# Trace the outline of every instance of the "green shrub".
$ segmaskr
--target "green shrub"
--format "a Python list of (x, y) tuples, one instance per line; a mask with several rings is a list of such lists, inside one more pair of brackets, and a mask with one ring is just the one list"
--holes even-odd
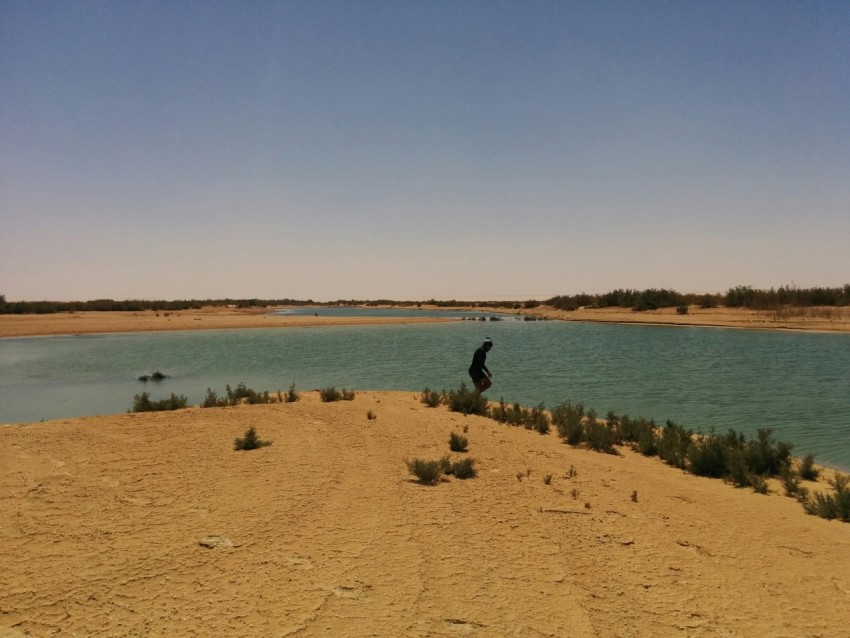
[(588, 421), (586, 425), (585, 436), (588, 448), (599, 452), (616, 455), (618, 450), (614, 447), (616, 440), (615, 431), (610, 428), (604, 423), (602, 423), (595, 419), (589, 420), (593, 412), (588, 415)]
[(219, 407), (223, 407), (228, 405), (228, 401), (226, 397), (219, 397), (216, 392), (209, 388), (208, 387), (206, 397), (202, 405), (203, 408)]
[(350, 401), (354, 400), (355, 396), (355, 392), (352, 390), (347, 390), (343, 387), (341, 394), (341, 398), (346, 401)]
[(507, 404), (502, 396), (499, 401), (498, 405), (491, 407), (488, 414), (490, 418), (500, 423), (506, 423), (508, 420), (508, 411)]
[(274, 402), (268, 391), (260, 392), (255, 391), (247, 387), (244, 382), (240, 382), (235, 389), (232, 389), (229, 384), (226, 386), (227, 400), (227, 405), (234, 406), (244, 403), (253, 404), (266, 404)]
[(236, 437), (234, 444), (234, 451), (247, 451), (271, 445), (271, 441), (264, 441), (259, 439), (256, 430), (253, 426), (246, 430), (244, 437)]
[[(655, 423), (641, 418), (633, 420), (627, 415), (624, 415), (617, 420), (617, 429), (618, 441), (621, 443), (633, 443), (635, 448), (643, 436), (644, 440), (648, 431), (654, 436), (655, 432)], [(657, 452), (653, 451), (650, 455), (654, 455)]]
[(750, 471), (748, 467), (743, 448), (739, 447), (735, 447), (728, 445), (723, 449), (725, 469), (724, 480), (740, 488), (751, 486), (755, 487), (759, 480), (763, 480), (761, 476)]
[(182, 395), (178, 396), (171, 392), (170, 398), (157, 401), (151, 401), (149, 393), (145, 392), (140, 394), (135, 395), (133, 405), (131, 409), (132, 412), (168, 411), (186, 408), (188, 403), (188, 398)]
[(570, 445), (578, 445), (584, 441), (584, 429), (582, 423), (584, 415), (584, 409), (583, 404), (579, 403), (573, 405), (569, 400), (558, 405), (551, 411), (552, 417), (552, 422), (555, 426), (560, 436)]
[(656, 431), (655, 424), (651, 421), (647, 422), (642, 420), (641, 423), (646, 424), (639, 432), (638, 438), (636, 444), (636, 450), (645, 456), (654, 456), (658, 454), (658, 437)]
[(332, 386), (320, 389), (320, 395), (321, 401), (326, 402), (333, 402), (341, 400), (342, 396), (340, 392), (336, 390), (336, 388)]
[(474, 467), (475, 461), (472, 457), (467, 457), (452, 463), (451, 468), (451, 472), (457, 479), (465, 479), (474, 478), (478, 475)]
[(679, 315), (684, 315), (688, 314), (689, 309), (687, 305), (680, 305), (676, 307), (676, 313)]
[(658, 442), (658, 456), (668, 464), (681, 469), (685, 469), (688, 455), (692, 442), (692, 432), (668, 420)]
[(819, 516), (828, 519), (835, 519), (845, 522), (850, 522), (850, 490), (848, 486), (850, 482), (850, 475), (837, 473), (835, 477), (828, 481), (834, 492), (830, 494), (815, 493), (813, 497), (804, 501), (804, 508), (807, 513)]
[(487, 399), (481, 394), (474, 390), (469, 390), (464, 382), (461, 383), (457, 390), (450, 391), (448, 397), (448, 403), (450, 411), (459, 412), (465, 414), (486, 415), (488, 406)]
[(541, 403), (530, 411), (528, 422), (532, 426), (530, 427), (540, 434), (547, 434), (550, 429), (549, 419), (546, 413), (544, 404)]
[(755, 474), (750, 474), (750, 485), (755, 492), (761, 494), (768, 494), (769, 490), (768, 485), (765, 479), (761, 475)]
[(780, 479), (785, 491), (785, 495), (791, 497), (797, 497), (800, 493), (801, 488), (799, 476), (794, 470), (790, 463), (784, 465), (780, 474)]
[(815, 467), (813, 454), (809, 453), (801, 460), (799, 471), (800, 478), (804, 480), (813, 481), (817, 479), (819, 475), (819, 470)]
[(226, 387), (226, 396), (220, 396), (213, 390), (208, 387), (206, 397), (201, 405), (205, 408), (216, 407), (235, 406), (243, 403), (252, 404), (266, 404), (280, 401), (282, 396), (279, 391), (276, 396), (270, 395), (269, 391), (258, 392), (246, 387), (245, 383), (241, 383), (234, 389), (228, 384)]
[(688, 454), (691, 472), (696, 475), (717, 478), (722, 478), (727, 474), (726, 455), (724, 451), (724, 444), (722, 438), (712, 432), (708, 435), (700, 437), (691, 445)]
[(433, 391), (426, 387), (423, 391), (421, 397), (421, 402), (428, 407), (434, 408), (439, 406), (441, 403), (441, 395), (438, 391)]
[(783, 466), (790, 462), (791, 445), (783, 442), (776, 442), (773, 438), (771, 428), (762, 428), (757, 430), (757, 440), (753, 440), (743, 444), (744, 457), (749, 471), (756, 474), (774, 476), (779, 474)]
[(294, 382), (292, 382), (285, 396), (285, 402), (289, 403), (296, 402), (300, 399), (300, 395), (296, 391)]
[(450, 445), (450, 450), (454, 452), (466, 452), (468, 448), (468, 439), (453, 432), (450, 435), (449, 443)]
[(428, 461), (420, 459), (414, 459), (411, 461), (406, 461), (407, 466), (411, 474), (415, 476), (422, 485), (436, 485), (440, 481), (442, 476), (445, 472), (445, 463), (441, 461)]

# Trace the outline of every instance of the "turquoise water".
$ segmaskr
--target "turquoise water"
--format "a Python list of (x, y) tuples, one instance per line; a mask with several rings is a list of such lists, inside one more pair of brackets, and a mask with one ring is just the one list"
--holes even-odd
[[(531, 406), (543, 402), (549, 407), (567, 399), (581, 401), (604, 416), (607, 411), (676, 422), (699, 431), (735, 429), (752, 435), (758, 427), (773, 427), (779, 438), (794, 443), (796, 455), (813, 451), (819, 461), (850, 469), (850, 335), (766, 332), (719, 329), (513, 321), (495, 322), (459, 321), (454, 323), (221, 331), (0, 339), (0, 423), (25, 422), (92, 414), (126, 412), (137, 392), (149, 391), (155, 400), (175, 391), (200, 404), (209, 386), (221, 394), (226, 384), (244, 382), (253, 389), (286, 390), (293, 381), (300, 391), (333, 385), (339, 388), (412, 390), (453, 388), (464, 380), (473, 351), (487, 335), (496, 343), (487, 360), (495, 379), (488, 396)], [(137, 377), (159, 370), (173, 377), (158, 384), (137, 382)]]
[(326, 307), (302, 307), (277, 310), (271, 313), (275, 315), (341, 317), (431, 317), (477, 319), (496, 317), (500, 320), (523, 320), (522, 316), (500, 313), (446, 309), (425, 309), (413, 307), (405, 308), (354, 307), (350, 306), (328, 306)]

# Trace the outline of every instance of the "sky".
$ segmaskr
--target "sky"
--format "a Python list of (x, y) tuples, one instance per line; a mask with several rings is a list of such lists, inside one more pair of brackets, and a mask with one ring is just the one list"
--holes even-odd
[(9, 300), (277, 298), (314, 299), (527, 299), (626, 288), (672, 288), (682, 292), (722, 292), (733, 286), (839, 286), (850, 282), (850, 2), (767, 1), (563, 1), (435, 0), (243, 2), (3, 1), (0, 5), (0, 292)]

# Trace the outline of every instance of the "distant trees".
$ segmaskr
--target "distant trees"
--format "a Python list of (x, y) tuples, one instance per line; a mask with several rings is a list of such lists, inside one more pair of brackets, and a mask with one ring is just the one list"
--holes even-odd
[(54, 301), (34, 301), (6, 302), (3, 295), (0, 304), (0, 314), (46, 314), (59, 312), (114, 311), (128, 311), (137, 312), (146, 310), (161, 311), (175, 311), (197, 309), (206, 306), (233, 306), (241, 308), (292, 305), (311, 305), (313, 300), (279, 299), (275, 300), (245, 299), (170, 300), (128, 300), (118, 301), (110, 299), (99, 299), (87, 301), (60, 302)]
[(549, 305), (560, 309), (572, 311), (582, 307), (622, 307), (640, 311), (660, 308), (684, 306), (696, 304), (704, 308), (711, 308), (720, 305), (758, 309), (773, 309), (783, 306), (850, 306), (850, 283), (840, 287), (830, 288), (818, 287), (806, 289), (793, 286), (784, 286), (767, 290), (754, 289), (750, 286), (738, 286), (731, 288), (724, 294), (683, 294), (673, 290), (663, 289), (648, 289), (644, 290), (618, 289), (602, 294), (593, 295), (583, 294), (568, 296), (557, 296), (545, 301)]
[(515, 301), (474, 301), (453, 300), (401, 301), (385, 299), (375, 300), (340, 300), (319, 304), (312, 300), (247, 298), (241, 299), (172, 300), (122, 300), (102, 299), (69, 302), (45, 301), (7, 302), (5, 295), (0, 295), (0, 314), (43, 314), (61, 312), (102, 311), (174, 311), (196, 309), (206, 306), (234, 306), (239, 308), (312, 305), (331, 306), (363, 306), (390, 305), (406, 307), (418, 307), (430, 305), (440, 308), (467, 307), (479, 307), (513, 309), (532, 309), (542, 304), (569, 311), (584, 307), (598, 308), (613, 307), (630, 308), (636, 312), (662, 308), (698, 305), (703, 308), (711, 308), (723, 305), (727, 307), (759, 309), (776, 309), (786, 306), (850, 306), (850, 283), (839, 287), (798, 288), (792, 285), (764, 290), (742, 285), (731, 288), (724, 294), (706, 294), (680, 293), (671, 289), (617, 289), (601, 294), (558, 295), (542, 302), (537, 300)]

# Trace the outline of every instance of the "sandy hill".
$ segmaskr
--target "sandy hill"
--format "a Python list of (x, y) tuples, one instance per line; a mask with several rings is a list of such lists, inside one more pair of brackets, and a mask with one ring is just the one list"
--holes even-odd
[[(354, 401), (324, 404), (314, 391), (289, 404), (96, 417), (0, 427), (0, 636), (434, 636), (788, 636), (850, 637), (850, 526), (806, 515), (797, 502), (776, 494), (762, 495), (684, 473), (627, 451), (620, 458), (569, 447), (557, 438), (424, 406), (413, 393), (359, 392)], [(413, 482), (403, 458), (438, 458), (448, 452), (448, 436), (465, 428), (480, 476), (466, 481), (450, 478), (435, 488)], [(250, 452), (235, 452), (232, 443), (251, 425), (274, 445)]]

